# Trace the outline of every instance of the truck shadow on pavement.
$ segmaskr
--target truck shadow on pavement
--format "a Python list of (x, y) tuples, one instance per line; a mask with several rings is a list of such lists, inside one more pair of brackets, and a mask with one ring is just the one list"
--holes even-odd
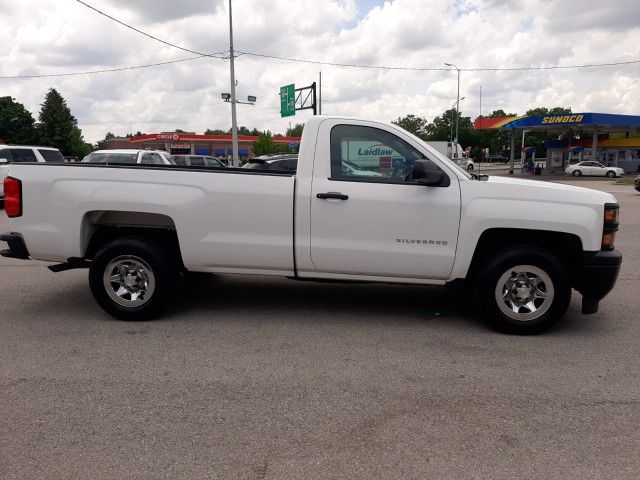
[(315, 282), (311, 281), (298, 281), (275, 277), (224, 276), (209, 274), (186, 274), (176, 289), (173, 301), (166, 314), (179, 316), (188, 315), (208, 316), (212, 314), (230, 316), (248, 314), (273, 317), (286, 317), (285, 321), (292, 320), (296, 321), (334, 319), (341, 321), (366, 322), (370, 321), (421, 322), (441, 321), (449, 323), (463, 323), (485, 328), (475, 316), (471, 304), (454, 297), (445, 287), (392, 284)]
[[(421, 323), (470, 330), (489, 330), (475, 314), (470, 299), (441, 286), (428, 286), (364, 283), (336, 283), (288, 280), (280, 277), (221, 276), (209, 274), (188, 274), (175, 286), (168, 309), (157, 319), (161, 321), (212, 322), (233, 322), (248, 319), (284, 323), (305, 323), (328, 322), (416, 324)], [(67, 272), (54, 275), (77, 276), (63, 283), (64, 288), (54, 288), (45, 295), (21, 302), (21, 310), (32, 317), (57, 317), (72, 320), (117, 321), (101, 310), (93, 300), (84, 275)], [(550, 333), (573, 335), (577, 332), (596, 335), (605, 328), (601, 319), (585, 317), (580, 314), (579, 302), (575, 297), (565, 317)], [(141, 322), (124, 322), (132, 325)]]
[[(206, 274), (186, 274), (176, 289), (173, 301), (167, 311), (167, 315), (184, 317), (190, 315), (204, 316), (219, 315), (226, 317), (250, 314), (262, 317), (288, 317), (282, 321), (309, 321), (338, 319), (342, 322), (392, 321), (396, 323), (412, 323), (419, 322), (478, 329), (488, 331), (489, 327), (476, 315), (471, 298), (458, 291), (439, 286), (368, 283), (362, 282), (344, 283), (288, 280), (280, 277), (258, 277)], [(564, 318), (548, 333), (568, 334), (601, 332), (603, 327), (599, 319), (581, 315), (579, 297), (576, 293)]]

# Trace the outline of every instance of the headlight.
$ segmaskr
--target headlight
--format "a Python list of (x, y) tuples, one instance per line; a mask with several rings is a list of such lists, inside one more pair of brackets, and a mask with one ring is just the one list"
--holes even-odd
[(602, 250), (614, 250), (615, 236), (618, 229), (619, 223), (618, 224), (619, 216), (619, 205), (608, 203), (604, 207), (604, 216), (602, 242), (601, 245)]

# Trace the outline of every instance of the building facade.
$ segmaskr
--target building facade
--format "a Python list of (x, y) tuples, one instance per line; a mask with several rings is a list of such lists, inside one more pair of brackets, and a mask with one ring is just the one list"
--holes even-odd
[[(120, 149), (124, 148), (141, 149), (152, 149), (163, 150), (173, 154), (185, 154), (208, 155), (227, 158), (232, 157), (232, 135), (208, 135), (189, 133), (164, 132), (162, 133), (146, 134), (129, 137), (114, 137), (98, 142), (98, 149)], [(252, 144), (257, 140), (259, 136), (252, 136), (238, 135), (239, 156), (243, 159), (253, 158)], [(292, 152), (297, 150), (300, 143), (300, 137), (284, 137), (275, 136), (272, 141), (290, 148)]]

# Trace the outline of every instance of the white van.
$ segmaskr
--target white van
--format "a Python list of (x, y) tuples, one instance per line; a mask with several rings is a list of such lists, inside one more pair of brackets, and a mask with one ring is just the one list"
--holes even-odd
[(14, 145), (0, 144), (0, 200), (4, 199), (4, 191), (3, 182), (8, 170), (8, 164), (12, 163), (31, 162), (64, 163), (64, 157), (58, 149), (51, 147), (34, 146)]

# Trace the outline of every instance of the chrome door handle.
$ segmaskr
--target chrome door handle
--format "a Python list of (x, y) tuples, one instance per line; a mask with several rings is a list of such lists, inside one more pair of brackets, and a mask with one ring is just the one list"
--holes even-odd
[(331, 199), (346, 200), (350, 197), (349, 196), (338, 192), (329, 192), (325, 193), (319, 193), (315, 196), (320, 199)]

